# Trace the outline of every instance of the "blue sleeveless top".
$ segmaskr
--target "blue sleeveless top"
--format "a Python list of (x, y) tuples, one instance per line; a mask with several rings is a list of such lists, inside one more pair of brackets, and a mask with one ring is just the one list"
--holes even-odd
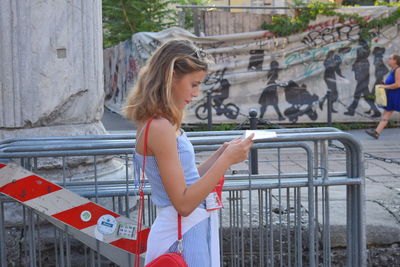
[[(383, 108), (388, 111), (400, 111), (400, 88), (396, 88), (398, 89), (386, 89), (387, 101), (387, 106)], [(395, 82), (395, 72), (396, 70), (390, 72), (385, 82), (385, 84), (394, 84)]]
[[(181, 128), (181, 135), (177, 137), (177, 147), (179, 159), (183, 168), (186, 185), (187, 187), (195, 182), (200, 178), (195, 161), (195, 155), (193, 146), (188, 139), (186, 134)], [(167, 194), (164, 186), (161, 179), (160, 174), (155, 156), (146, 156), (146, 161), (145, 174), (151, 186), (152, 202), (158, 207), (162, 207), (171, 206), (172, 204)], [(141, 176), (141, 170), (143, 163), (143, 155), (139, 154), (135, 149), (134, 161), (134, 165), (135, 177), (140, 180)], [(137, 135), (136, 140), (138, 140), (146, 126), (144, 125), (141, 132)]]

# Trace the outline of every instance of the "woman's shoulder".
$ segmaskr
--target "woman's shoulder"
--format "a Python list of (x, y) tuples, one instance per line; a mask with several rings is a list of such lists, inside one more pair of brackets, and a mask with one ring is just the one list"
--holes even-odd
[[(148, 146), (149, 150), (147, 154), (150, 156), (153, 156), (157, 150), (161, 150), (165, 149), (168, 145), (167, 144), (175, 142), (176, 137), (175, 136), (175, 128), (169, 121), (165, 119), (154, 118), (148, 121), (142, 126), (145, 127), (148, 125)], [(137, 144), (138, 149), (136, 151), (142, 154), (142, 143), (143, 141), (141, 137)], [(143, 136), (145, 135), (146, 129), (143, 129)]]
[(151, 123), (149, 129), (149, 135), (153, 141), (153, 142), (157, 143), (160, 142), (164, 142), (172, 139), (176, 139), (176, 127), (168, 120), (164, 118), (154, 118)]
[(165, 130), (174, 130), (174, 126), (172, 124), (168, 119), (161, 117), (156, 117), (158, 118), (153, 118), (151, 123), (150, 127), (156, 130), (162, 131)]

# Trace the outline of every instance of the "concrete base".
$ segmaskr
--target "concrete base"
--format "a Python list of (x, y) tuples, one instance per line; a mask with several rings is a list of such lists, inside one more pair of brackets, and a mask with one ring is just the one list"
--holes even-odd
[(12, 129), (0, 128), (0, 140), (3, 139), (18, 137), (51, 136), (63, 136), (67, 135), (71, 136), (84, 135), (96, 135), (107, 134), (107, 132), (103, 125), (100, 121), (84, 124), (77, 124), (61, 125), (49, 126), (41, 127)]

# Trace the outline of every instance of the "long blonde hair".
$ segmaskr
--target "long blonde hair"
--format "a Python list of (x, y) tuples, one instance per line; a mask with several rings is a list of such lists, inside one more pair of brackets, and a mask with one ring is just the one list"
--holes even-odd
[(141, 70), (136, 84), (130, 92), (122, 112), (126, 118), (134, 122), (142, 122), (155, 117), (163, 117), (167, 119), (178, 128), (181, 126), (183, 112), (176, 106), (172, 96), (172, 86), (174, 71), (176, 77), (181, 77), (186, 74), (197, 71), (207, 71), (208, 67), (208, 62), (204, 55), (192, 42), (185, 40), (171, 40), (159, 47), (149, 59), (146, 64)]

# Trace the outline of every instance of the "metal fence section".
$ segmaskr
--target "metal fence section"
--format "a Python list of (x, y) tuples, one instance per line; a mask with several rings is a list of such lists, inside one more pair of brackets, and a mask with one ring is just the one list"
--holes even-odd
[(240, 32), (247, 32), (260, 30), (262, 23), (266, 20), (271, 23), (272, 19), (272, 15), (281, 14), (291, 15), (293, 10), (298, 10), (308, 8), (306, 7), (272, 6), (259, 5), (245, 6), (235, 6), (229, 5), (225, 6), (221, 5), (178, 5), (175, 7), (182, 10), (179, 14), (179, 24), (183, 29), (188, 23), (188, 15), (191, 19), (193, 24), (194, 32), (198, 37), (201, 31), (207, 35), (230, 34)]
[[(220, 214), (221, 255), (225, 266), (332, 266), (331, 229), (330, 221), (333, 216), (339, 216), (330, 204), (330, 190), (337, 188), (346, 192), (345, 231), (346, 266), (366, 266), (365, 211), (363, 156), (360, 144), (351, 135), (332, 128), (312, 128), (308, 129), (277, 129), (277, 137), (254, 142), (254, 149), (258, 151), (257, 162), (258, 174), (253, 174), (250, 154), (249, 161), (233, 166), (227, 174), (223, 194), (224, 209)], [(132, 171), (133, 135), (105, 135), (99, 136), (16, 138), (0, 141), (0, 161), (16, 161), (26, 168), (52, 180), (56, 180), (62, 186), (130, 218), (135, 215), (136, 189)], [(60, 227), (56, 227), (37, 213), (5, 197), (0, 197), (0, 257), (2, 266), (93, 266), (116, 265), (98, 253), (99, 249), (87, 247)], [(188, 136), (195, 148), (197, 158), (201, 161), (221, 144), (243, 134), (243, 131), (223, 131), (219, 132), (187, 132)], [(156, 209), (151, 203), (150, 188), (146, 187), (146, 224), (151, 224), (156, 215)], [(332, 158), (328, 150), (328, 142), (341, 143), (346, 153), (343, 159)], [(330, 165), (340, 166), (333, 170)]]

